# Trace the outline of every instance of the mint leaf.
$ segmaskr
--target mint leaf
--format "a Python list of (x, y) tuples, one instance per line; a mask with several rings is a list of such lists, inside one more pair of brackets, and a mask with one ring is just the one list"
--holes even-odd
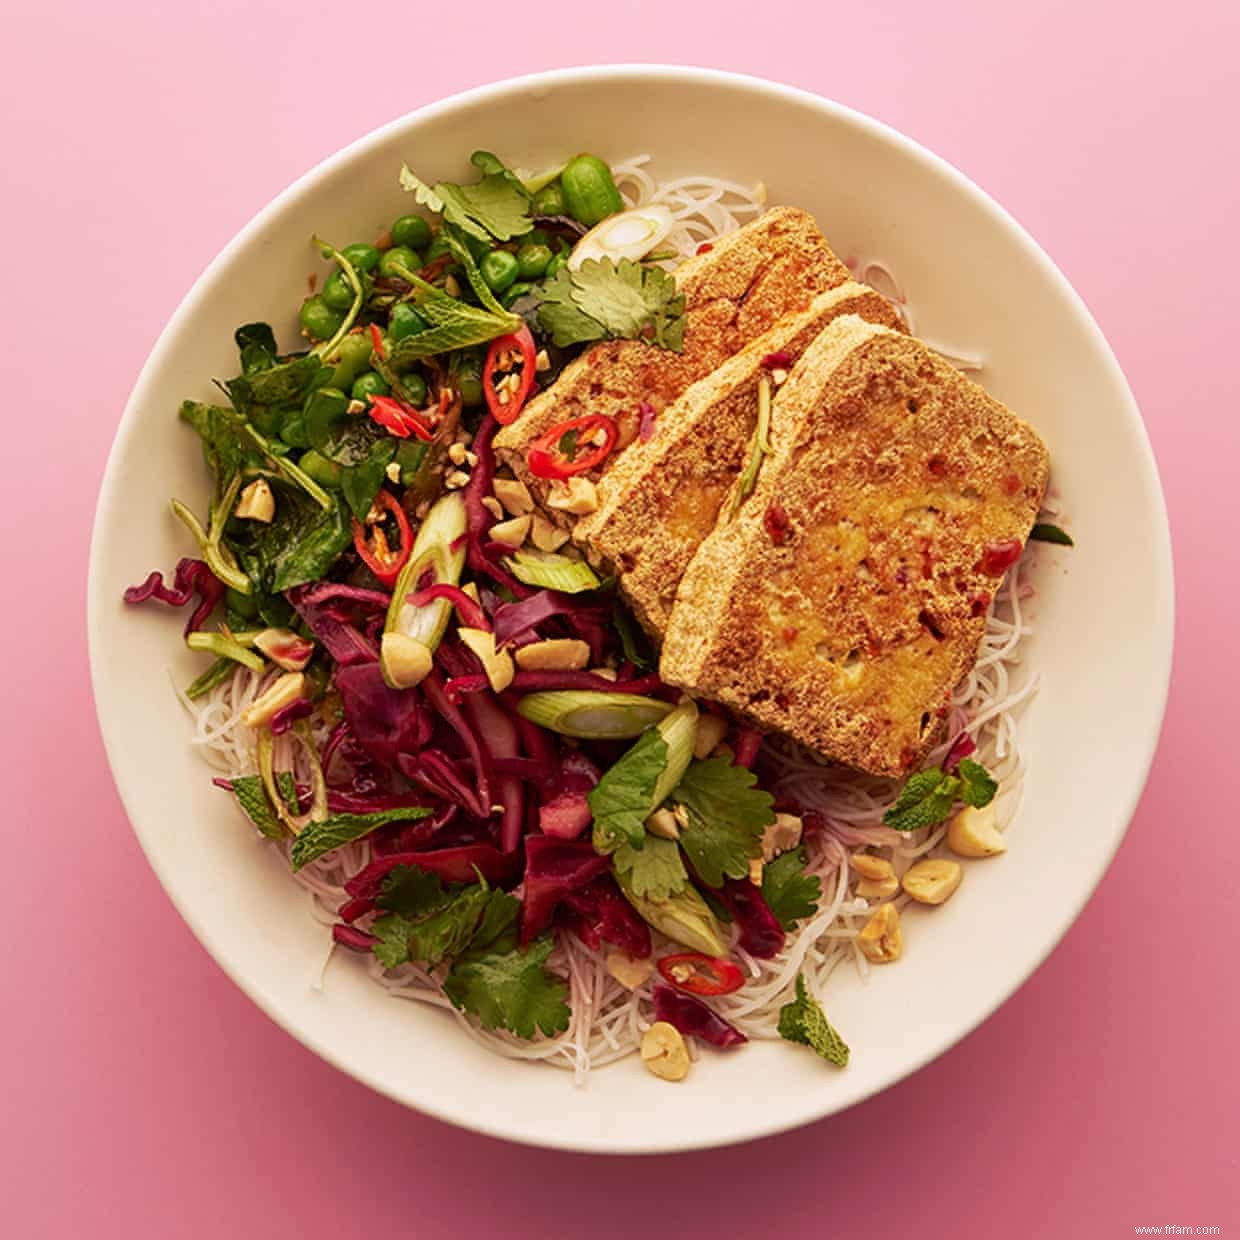
[(762, 896), (785, 931), (791, 931), (797, 922), (813, 916), (817, 911), (822, 892), (820, 878), (805, 873), (807, 856), (803, 847), (779, 855), (763, 868)]
[(458, 956), (474, 941), (491, 942), (498, 928), (512, 925), (519, 902), (507, 894), (492, 890), (485, 882), (446, 889), (437, 877), (413, 866), (399, 866), (386, 877), (376, 904), (391, 911), (376, 920), (371, 930), (381, 940), (373, 949), (377, 958), (389, 969), (412, 959), (433, 968), (447, 958)]
[(674, 841), (648, 835), (640, 851), (626, 844), (615, 852), (613, 859), (614, 868), (624, 887), (640, 898), (664, 900), (684, 890), (689, 881), (679, 848)]
[(296, 790), (296, 781), (291, 771), (281, 771), (276, 774), (276, 786), (286, 807), (291, 815), (296, 815), (300, 813), (301, 809)]
[(544, 935), (522, 950), (509, 945), (510, 940), (503, 938), (491, 947), (470, 950), (456, 961), (444, 982), (444, 991), (456, 1007), (477, 1017), (485, 1029), (503, 1028), (523, 1038), (533, 1038), (536, 1028), (549, 1037), (568, 1028), (570, 1016), (565, 983), (549, 973), (545, 965), (554, 945), (551, 935)]
[(963, 786), (958, 797), (967, 805), (978, 808), (989, 804), (993, 799), (997, 791), (998, 784), (984, 766), (968, 757), (958, 763), (957, 774)]
[(1030, 540), (1043, 542), (1072, 547), (1074, 542), (1070, 535), (1056, 524), (1040, 522), (1033, 526), (1029, 536)]
[(681, 828), (680, 844), (704, 883), (712, 887), (721, 887), (725, 877), (740, 878), (747, 876), (750, 860), (761, 855), (763, 829), (774, 821), (773, 800), (770, 794), (756, 787), (756, 778), (750, 770), (733, 764), (727, 756), (692, 761), (670, 798), (684, 806), (689, 816), (688, 824)]
[(839, 1067), (848, 1065), (850, 1049), (827, 1019), (820, 1005), (809, 993), (802, 975), (798, 974), (796, 985), (796, 998), (781, 1008), (778, 1024), (778, 1032), (785, 1040), (810, 1047), (825, 1060)]
[(650, 729), (607, 771), (589, 794), (588, 800), (594, 821), (592, 841), (597, 852), (607, 855), (626, 845), (641, 851), (646, 841), (645, 820), (655, 808), (653, 801), (656, 784), (667, 764), (668, 748), (665, 739), (654, 729)]
[(674, 278), (659, 267), (646, 266), (625, 258), (617, 264), (612, 259), (587, 259), (577, 270), (562, 268), (553, 278), (545, 282), (540, 294), (539, 323), (559, 347), (601, 339), (641, 339), (662, 348), (678, 352), (683, 350), (684, 320), (684, 296), (677, 293)]
[(235, 777), (229, 785), (239, 804), (251, 822), (262, 835), (272, 839), (282, 839), (286, 834), (285, 827), (273, 810), (259, 775)]
[(403, 276), (414, 286), (413, 303), (430, 325), (427, 329), (402, 339), (389, 348), (388, 365), (398, 373), (422, 358), (447, 351), (479, 344), (518, 330), (522, 324), (520, 317), (506, 312), (499, 314), (471, 305), (451, 296), (411, 272), (403, 272)]
[(295, 838), (290, 854), (293, 869), (298, 870), (329, 851), (361, 838), (379, 827), (392, 822), (415, 820), (428, 816), (432, 811), (424, 807), (404, 807), (375, 813), (334, 815), (320, 822), (309, 823)]
[(960, 792), (961, 780), (944, 772), (938, 767), (918, 771), (908, 778), (895, 804), (884, 813), (883, 822), (897, 831), (911, 832), (940, 822), (949, 815)]

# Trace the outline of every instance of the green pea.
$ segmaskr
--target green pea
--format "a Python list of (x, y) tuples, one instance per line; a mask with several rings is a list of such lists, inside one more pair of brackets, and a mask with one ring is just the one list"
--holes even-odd
[(420, 256), (411, 248), (404, 246), (396, 246), (384, 253), (379, 265), (379, 274), (383, 276), (399, 276), (398, 267), (414, 272), (424, 265)]
[(300, 323), (305, 332), (312, 338), (318, 340), (327, 340), (338, 330), (343, 321), (342, 313), (328, 306), (321, 296), (315, 295), (303, 302), (300, 313)]
[(356, 377), (369, 367), (372, 348), (372, 343), (368, 332), (363, 330), (349, 333), (342, 341), (339, 347), (336, 367), (330, 380), (330, 386), (343, 391), (348, 389)]
[(326, 458), (316, 450), (311, 449), (303, 453), (298, 463), (301, 469), (310, 477), (321, 485), (334, 488), (340, 486), (340, 466)]
[(550, 260), (545, 269), (544, 276), (549, 279), (555, 276), (565, 265), (567, 261), (567, 257), (562, 254), (556, 254)]
[(400, 382), (405, 394), (406, 399), (412, 404), (420, 408), (426, 400), (428, 388), (424, 378), (415, 370), (400, 376)]
[(381, 254), (378, 248), (368, 243), (354, 243), (345, 247), (341, 252), (346, 260), (359, 272), (372, 272), (379, 266), (381, 259)]
[(252, 594), (243, 594), (230, 587), (226, 589), (225, 594), (226, 606), (232, 611), (247, 619), (252, 619), (258, 615), (258, 602)]
[(460, 351), (457, 355), (455, 365), (455, 379), (464, 407), (474, 407), (480, 405), (483, 400), (483, 390), (481, 377), (482, 357), (478, 350), (470, 349)]
[(519, 275), (519, 261), (513, 254), (505, 250), (498, 249), (490, 251), (482, 260), (480, 267), (483, 278), (489, 287), (496, 292), (503, 292), (512, 285)]
[(566, 201), (564, 192), (558, 179), (546, 185), (533, 196), (532, 205), (534, 214), (546, 216), (563, 215), (567, 212)]
[(561, 174), (561, 184), (568, 213), (582, 224), (592, 227), (608, 216), (623, 210), (623, 203), (607, 164), (596, 156), (581, 154), (572, 159)]
[(390, 389), (382, 376), (373, 371), (367, 371), (359, 376), (353, 383), (350, 390), (351, 397), (355, 400), (366, 401), (371, 395), (387, 395)]
[(302, 411), (298, 409), (285, 414), (279, 430), (279, 438), (290, 447), (297, 448), (305, 448), (309, 446), (309, 440)]
[(399, 217), (390, 229), (393, 245), (409, 247), (415, 249), (424, 249), (431, 239), (431, 230), (427, 221), (419, 215), (412, 214)]
[(531, 291), (532, 285), (524, 281), (519, 281), (511, 286), (501, 297), (501, 303), (506, 309), (511, 307), (518, 300)]
[(388, 333), (390, 339), (395, 342), (425, 330), (428, 325), (419, 313), (409, 303), (399, 302), (392, 307), (389, 318)]
[(354, 298), (353, 290), (343, 272), (337, 271), (331, 275), (325, 283), (321, 295), (324, 302), (333, 310), (346, 311), (352, 306)]
[(516, 255), (520, 278), (524, 280), (539, 279), (544, 273), (553, 256), (549, 246), (542, 244), (535, 244), (527, 242), (518, 248)]

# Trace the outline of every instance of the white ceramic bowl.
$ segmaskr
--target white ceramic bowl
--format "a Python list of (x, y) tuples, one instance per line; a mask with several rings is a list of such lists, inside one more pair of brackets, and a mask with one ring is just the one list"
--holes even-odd
[[(1156, 470), (1139, 414), (1113, 355), (1084, 305), (1044, 253), (997, 205), (948, 165), (879, 123), (810, 95), (748, 78), (693, 69), (631, 66), (554, 72), (468, 92), (390, 124), (325, 162), (268, 205), (213, 262), (171, 319), (140, 376), (120, 425), (98, 507), (89, 586), (90, 651), (98, 712), (115, 780), (144, 850), (170, 897), (208, 951), (267, 1014), (322, 1057), (388, 1096), (457, 1124), (520, 1141), (587, 1151), (664, 1152), (736, 1141), (800, 1125), (856, 1103), (925, 1064), (974, 1028), (1032, 974), (1080, 912), (1117, 848), (1138, 800), (1159, 732), (1169, 674), (1173, 597), (1168, 530)], [(290, 336), (312, 258), (307, 238), (370, 236), (408, 205), (396, 178), (404, 158), (430, 179), (466, 176), (468, 154), (481, 145), (524, 167), (538, 168), (585, 147), (612, 159), (650, 151), (664, 177), (694, 170), (768, 184), (771, 200), (809, 208), (841, 255), (881, 256), (901, 277), (926, 335), (985, 353), (989, 388), (1036, 426), (1049, 445), (1077, 548), (1039, 551), (1037, 629), (1028, 653), (1044, 681), (1021, 726), (1031, 773), (1005, 858), (971, 868), (962, 894), (930, 916), (910, 915), (905, 959), (861, 982), (841, 970), (831, 984), (829, 1011), (854, 1048), (851, 1066), (840, 1072), (785, 1044), (754, 1044), (737, 1054), (705, 1054), (686, 1085), (669, 1089), (632, 1060), (598, 1072), (579, 1090), (566, 1074), (489, 1056), (440, 1013), (390, 999), (349, 959), (333, 961), (324, 991), (313, 989), (326, 941), (276, 857), (258, 844), (187, 744), (188, 726), (168, 681), (187, 682), (197, 664), (179, 645), (177, 621), (160, 608), (124, 609), (121, 589), (190, 550), (168, 511), (168, 496), (201, 497), (207, 485), (197, 448), (173, 415), (182, 396), (209, 395), (208, 378), (234, 372), (233, 327), (266, 318)]]

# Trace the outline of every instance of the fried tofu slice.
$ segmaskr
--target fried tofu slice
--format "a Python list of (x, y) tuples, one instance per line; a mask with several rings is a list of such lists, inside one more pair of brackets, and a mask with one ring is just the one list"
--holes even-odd
[(746, 348), (692, 386), (656, 420), (651, 438), (633, 443), (599, 483), (599, 510), (577, 522), (572, 535), (596, 566), (617, 577), (622, 594), (655, 643), (662, 640), (679, 582), (701, 542), (711, 532), (721, 511), (735, 505), (737, 483), (750, 451), (758, 417), (760, 381), (790, 368), (824, 328), (841, 315), (851, 314), (903, 331), (902, 321), (890, 302), (871, 289), (850, 281), (817, 296), (806, 310), (786, 316)]
[[(679, 291), (685, 295), (684, 351), (677, 353), (629, 340), (600, 342), (570, 364), (550, 387), (531, 400), (514, 423), (498, 432), (493, 443), (498, 456), (544, 507), (551, 484), (528, 473), (526, 454), (531, 443), (553, 425), (576, 417), (599, 413), (616, 419), (620, 430), (618, 445), (601, 467), (583, 476), (594, 482), (619, 459), (624, 448), (636, 438), (643, 402), (658, 415), (691, 384), (711, 372), (789, 312), (804, 309), (816, 294), (850, 279), (846, 266), (832, 253), (810, 215), (796, 208), (776, 207), (740, 229), (713, 242), (709, 250), (682, 263), (674, 273)], [(573, 517), (550, 507), (546, 514), (561, 525), (571, 525)]]
[(1019, 557), (1045, 493), (1048, 453), (1035, 432), (996, 400), (916, 340), (849, 315), (836, 320), (809, 347), (772, 404), (771, 448), (754, 491), (733, 520), (723, 520), (701, 545), (682, 580), (664, 640), (660, 668), (664, 680), (729, 707), (762, 728), (777, 730), (831, 759), (870, 773), (899, 777), (918, 765), (941, 733), (952, 690), (975, 663), (991, 600), (1006, 571)]

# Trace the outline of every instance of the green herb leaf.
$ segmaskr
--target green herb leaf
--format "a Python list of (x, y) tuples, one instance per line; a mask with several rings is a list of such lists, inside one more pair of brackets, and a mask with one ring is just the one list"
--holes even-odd
[(587, 259), (577, 271), (565, 267), (544, 284), (540, 294), (539, 323), (558, 347), (604, 339), (641, 339), (662, 348), (678, 352), (683, 350), (684, 296), (677, 293), (673, 277), (658, 267), (645, 267), (631, 260)]
[(637, 668), (643, 670), (655, 666), (644, 632), (639, 629), (627, 607), (617, 604), (612, 611), (612, 623), (619, 637), (624, 657)]
[(530, 196), (520, 181), (493, 156), (486, 152), (476, 152), (471, 161), (484, 172), (480, 181), (470, 185), (441, 182), (430, 188), (412, 173), (406, 165), (401, 168), (400, 181), (402, 187), (413, 193), (419, 203), (443, 215), (444, 220), (481, 241), (506, 240), (532, 231), (533, 222), (529, 214)]
[(415, 865), (399, 865), (392, 869), (384, 878), (375, 902), (377, 907), (412, 919), (426, 915), (441, 908), (451, 900), (451, 894), (438, 876)]
[(364, 521), (372, 506), (386, 477), (386, 467), (396, 453), (396, 441), (390, 438), (373, 441), (368, 456), (353, 466), (342, 469), (341, 478), (341, 489), (351, 512), (359, 521)]
[(979, 763), (966, 757), (958, 763), (957, 772), (962, 785), (958, 798), (969, 806), (980, 808), (990, 803), (996, 794), (998, 785), (992, 775)]
[(302, 811), (297, 794), (295, 777), (291, 771), (281, 771), (276, 774), (276, 786), (285, 806), (291, 815), (297, 815)]
[(216, 479), (218, 492), (246, 463), (250, 452), (250, 447), (244, 437), (245, 419), (233, 409), (203, 402), (185, 400), (180, 407), (179, 416), (196, 431), (201, 438), (204, 456)]
[(609, 855), (625, 844), (640, 852), (646, 841), (645, 820), (655, 807), (653, 801), (655, 787), (668, 761), (668, 744), (657, 731), (652, 729), (643, 733), (632, 747), (604, 773), (598, 784), (589, 793), (588, 800), (594, 821), (593, 842), (596, 852)]
[(491, 339), (517, 331), (523, 325), (520, 317), (506, 312), (497, 314), (454, 298), (411, 272), (401, 271), (400, 275), (414, 286), (412, 301), (430, 325), (426, 330), (404, 338), (390, 347), (388, 361), (393, 370), (399, 372), (426, 357), (487, 342)]
[(272, 366), (266, 369), (237, 377), (224, 385), (234, 405), (241, 413), (255, 405), (270, 406), (296, 402), (325, 382), (333, 372), (333, 367), (325, 366), (317, 356), (307, 354)]
[(895, 803), (884, 815), (883, 823), (899, 831), (910, 832), (934, 825), (948, 817), (960, 792), (962, 780), (946, 774), (939, 768), (935, 767), (916, 772), (908, 778)]
[(235, 777), (231, 782), (231, 789), (243, 811), (259, 832), (268, 838), (279, 840), (286, 835), (285, 827), (276, 815), (266, 794), (261, 777), (257, 775)]
[(616, 873), (624, 888), (640, 899), (664, 900), (684, 890), (690, 881), (678, 846), (674, 841), (648, 835), (640, 851), (627, 844), (615, 851), (613, 862)]
[(487, 1030), (503, 1028), (523, 1038), (532, 1038), (537, 1030), (550, 1037), (568, 1027), (570, 1016), (565, 983), (549, 973), (544, 965), (553, 948), (552, 936), (544, 935), (522, 950), (509, 945), (506, 937), (489, 947), (468, 951), (456, 961), (444, 982), (444, 991), (455, 1006), (476, 1016)]
[(1066, 546), (1074, 546), (1074, 542), (1071, 536), (1056, 524), (1039, 522), (1033, 526), (1029, 536), (1031, 540)]
[(272, 480), (276, 496), (276, 511), (272, 522), (265, 524), (254, 522), (245, 523), (248, 528), (230, 539), (230, 545), (258, 591), (265, 594), (277, 594), (298, 584), (321, 579), (352, 540), (351, 525), (348, 514), (338, 498), (332, 496), (330, 508), (324, 510), (300, 491)]
[(239, 326), (234, 333), (234, 339), (239, 351), (243, 375), (267, 369), (276, 364), (278, 355), (275, 339), (271, 327), (264, 321)]
[(848, 1064), (850, 1052), (848, 1046), (827, 1019), (821, 1007), (809, 992), (802, 975), (798, 974), (796, 985), (796, 998), (781, 1008), (778, 1026), (780, 1036), (791, 1042), (808, 1046), (824, 1059), (841, 1068)]
[(294, 870), (299, 870), (307, 864), (330, 851), (361, 838), (387, 823), (420, 819), (429, 815), (431, 810), (424, 807), (404, 807), (365, 814), (343, 814), (330, 816), (323, 821), (309, 823), (297, 836), (289, 853)]
[(763, 829), (774, 821), (773, 797), (757, 787), (755, 775), (746, 768), (734, 765), (727, 756), (692, 762), (670, 797), (688, 811), (689, 821), (681, 830), (680, 843), (703, 882), (712, 887), (720, 887), (725, 877), (740, 878), (747, 876), (750, 860), (761, 855)]
[(785, 931), (791, 931), (797, 922), (813, 916), (817, 912), (822, 893), (821, 882), (817, 876), (806, 874), (807, 855), (803, 847), (779, 855), (763, 867), (762, 896)]

